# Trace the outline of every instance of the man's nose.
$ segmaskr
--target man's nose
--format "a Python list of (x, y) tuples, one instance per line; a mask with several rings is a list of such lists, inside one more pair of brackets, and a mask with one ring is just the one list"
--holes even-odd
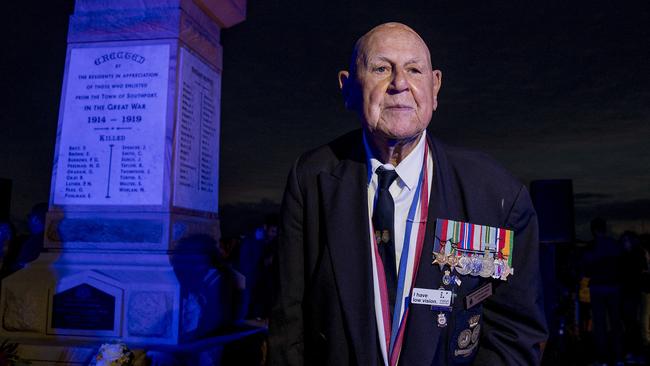
[(394, 71), (388, 91), (390, 93), (399, 93), (404, 91), (408, 89), (408, 81), (406, 76), (405, 71), (399, 68), (395, 68)]

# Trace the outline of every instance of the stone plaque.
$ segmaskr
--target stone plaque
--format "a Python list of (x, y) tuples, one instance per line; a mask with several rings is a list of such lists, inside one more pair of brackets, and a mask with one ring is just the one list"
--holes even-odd
[(115, 297), (96, 288), (87, 284), (82, 284), (53, 295), (51, 328), (56, 329), (92, 330), (107, 331), (112, 331), (114, 327), (115, 313)]
[(177, 102), (177, 117), (175, 131), (174, 189), (173, 202), (175, 206), (217, 213), (218, 207), (218, 177), (220, 114), (220, 75), (212, 69), (205, 63), (185, 49), (181, 48), (180, 56), (179, 85), (179, 98)]
[(58, 205), (160, 205), (162, 201), (166, 114), (170, 47), (164, 44), (154, 45), (78, 48), (71, 48), (63, 99), (59, 141), (56, 159), (56, 176), (53, 201)]

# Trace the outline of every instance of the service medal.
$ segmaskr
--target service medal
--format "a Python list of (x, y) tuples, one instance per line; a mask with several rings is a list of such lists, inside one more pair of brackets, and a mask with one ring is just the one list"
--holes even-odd
[(462, 275), (466, 275), (470, 273), (471, 269), (471, 260), (468, 256), (463, 255), (458, 261), (456, 268), (457, 272)]
[(503, 260), (498, 258), (494, 260), (494, 271), (492, 277), (496, 279), (500, 279), (504, 271), (504, 268), (505, 264)]
[(509, 275), (515, 274), (514, 273), (514, 269), (509, 266), (507, 262), (504, 262), (504, 268), (501, 274), (500, 279), (505, 281)]
[(453, 254), (449, 254), (446, 258), (447, 264), (449, 264), (452, 269), (458, 264), (459, 257)]
[(479, 255), (475, 255), (469, 258), (471, 259), (470, 263), (470, 274), (474, 276), (478, 276), (480, 273), (482, 269), (482, 257), (478, 256)]
[(494, 271), (494, 260), (492, 256), (493, 255), (487, 255), (483, 257), (482, 262), (482, 268), (479, 274), (482, 277), (487, 278), (493, 275)]
[(447, 263), (445, 254), (443, 253), (434, 252), (433, 255), (434, 255), (434, 259), (432, 263), (433, 264), (438, 264), (440, 268), (441, 272)]

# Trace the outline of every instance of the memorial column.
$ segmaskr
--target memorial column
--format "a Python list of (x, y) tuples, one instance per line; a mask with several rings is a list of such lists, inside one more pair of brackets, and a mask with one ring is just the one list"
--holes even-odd
[(220, 31), (245, 19), (245, 0), (211, 0), (119, 1), (77, 0), (70, 21), (65, 73), (61, 100), (44, 252), (38, 259), (2, 282), (1, 304), (3, 325), (0, 332), (4, 337), (86, 341), (115, 339), (142, 344), (177, 344), (202, 338), (237, 316), (230, 297), (241, 283), (214, 269), (211, 261), (219, 236), (218, 204), (219, 120), (223, 52), (219, 42)]

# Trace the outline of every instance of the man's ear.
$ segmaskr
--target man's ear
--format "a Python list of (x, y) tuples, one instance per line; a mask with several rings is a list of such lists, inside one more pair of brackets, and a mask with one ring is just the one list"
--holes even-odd
[(339, 86), (342, 91), (343, 91), (349, 79), (349, 72), (346, 70), (342, 70), (338, 72), (338, 76)]
[(437, 96), (441, 87), (442, 81), (442, 72), (439, 70), (433, 70), (432, 73), (432, 81), (433, 99), (432, 104), (434, 112), (437, 108)]
[(353, 86), (353, 80), (351, 80), (349, 72), (345, 70), (341, 70), (343, 71), (339, 71), (338, 76), (339, 86), (343, 96), (346, 109), (351, 110), (353, 109), (353, 102), (352, 98), (353, 98), (352, 92)]

